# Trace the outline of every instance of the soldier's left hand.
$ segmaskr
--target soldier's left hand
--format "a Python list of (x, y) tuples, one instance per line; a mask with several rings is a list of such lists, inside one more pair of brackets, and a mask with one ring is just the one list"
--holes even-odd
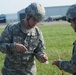
[(45, 54), (41, 56), (40, 61), (42, 63), (47, 62), (45, 61), (49, 61), (48, 60), (47, 54), (46, 56)]

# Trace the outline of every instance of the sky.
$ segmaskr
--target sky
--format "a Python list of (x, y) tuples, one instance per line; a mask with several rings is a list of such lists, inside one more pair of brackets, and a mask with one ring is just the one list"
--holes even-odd
[(0, 0), (0, 14), (7, 14), (16, 13), (22, 9), (26, 8), (27, 6), (34, 2), (36, 2), (40, 3), (43, 7), (47, 7), (60, 6), (71, 5), (76, 3), (76, 0)]

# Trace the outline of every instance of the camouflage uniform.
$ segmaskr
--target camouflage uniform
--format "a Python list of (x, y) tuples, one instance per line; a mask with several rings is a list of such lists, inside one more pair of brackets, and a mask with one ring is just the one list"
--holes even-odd
[[(3, 32), (0, 38), (0, 50), (2, 53), (6, 53), (4, 64), (3, 68), (2, 69), (2, 74), (5, 75), (36, 75), (36, 68), (34, 59), (34, 55), (39, 61), (40, 56), (43, 54), (45, 54), (44, 49), (45, 51), (45, 47), (43, 37), (41, 31), (36, 26), (30, 30), (27, 30), (22, 23), (21, 21), (20, 23), (12, 25), (8, 25)], [(26, 46), (29, 51), (28, 53), (23, 53), (25, 54), (21, 53), (17, 52), (17, 51), (14, 45), (16, 44), (14, 43), (20, 43)]]
[(60, 63), (60, 69), (61, 69), (74, 75), (76, 75), (76, 42), (74, 42), (73, 53), (72, 52), (72, 57), (70, 61), (63, 61), (63, 59)]
[[(60, 63), (60, 67), (61, 69), (74, 75), (76, 75), (76, 42), (74, 42), (73, 53), (72, 52), (72, 57), (70, 61), (61, 61)], [(71, 19), (75, 24), (75, 33), (76, 31), (76, 19), (75, 21), (76, 17), (76, 4), (75, 4), (71, 6), (70, 7), (67, 11), (66, 15), (66, 19), (69, 23), (70, 21)]]

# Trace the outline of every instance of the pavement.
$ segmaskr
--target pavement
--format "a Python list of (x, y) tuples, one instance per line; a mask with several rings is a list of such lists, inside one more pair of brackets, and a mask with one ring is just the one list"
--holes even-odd
[[(50, 22), (41, 22), (37, 24), (40, 25), (55, 25), (58, 24), (56, 25), (63, 24), (61, 25), (66, 24), (70, 24), (66, 21), (54, 21)], [(7, 23), (0, 23), (0, 28), (5, 28), (7, 25)]]
[(67, 24), (71, 24), (69, 22), (65, 21), (53, 21), (51, 22), (41, 22), (38, 24), (43, 25), (55, 25), (58, 24), (56, 25), (62, 24), (60, 25)]
[(5, 23), (0, 23), (0, 28), (5, 28), (7, 24)]

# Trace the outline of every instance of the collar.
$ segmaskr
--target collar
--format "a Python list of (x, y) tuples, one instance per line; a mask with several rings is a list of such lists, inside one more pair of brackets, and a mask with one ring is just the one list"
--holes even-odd
[(31, 29), (26, 29), (26, 27), (25, 27), (23, 22), (21, 22), (20, 27), (21, 31), (29, 36), (31, 36), (29, 35), (35, 36), (35, 31), (36, 33), (35, 28), (35, 27)]

